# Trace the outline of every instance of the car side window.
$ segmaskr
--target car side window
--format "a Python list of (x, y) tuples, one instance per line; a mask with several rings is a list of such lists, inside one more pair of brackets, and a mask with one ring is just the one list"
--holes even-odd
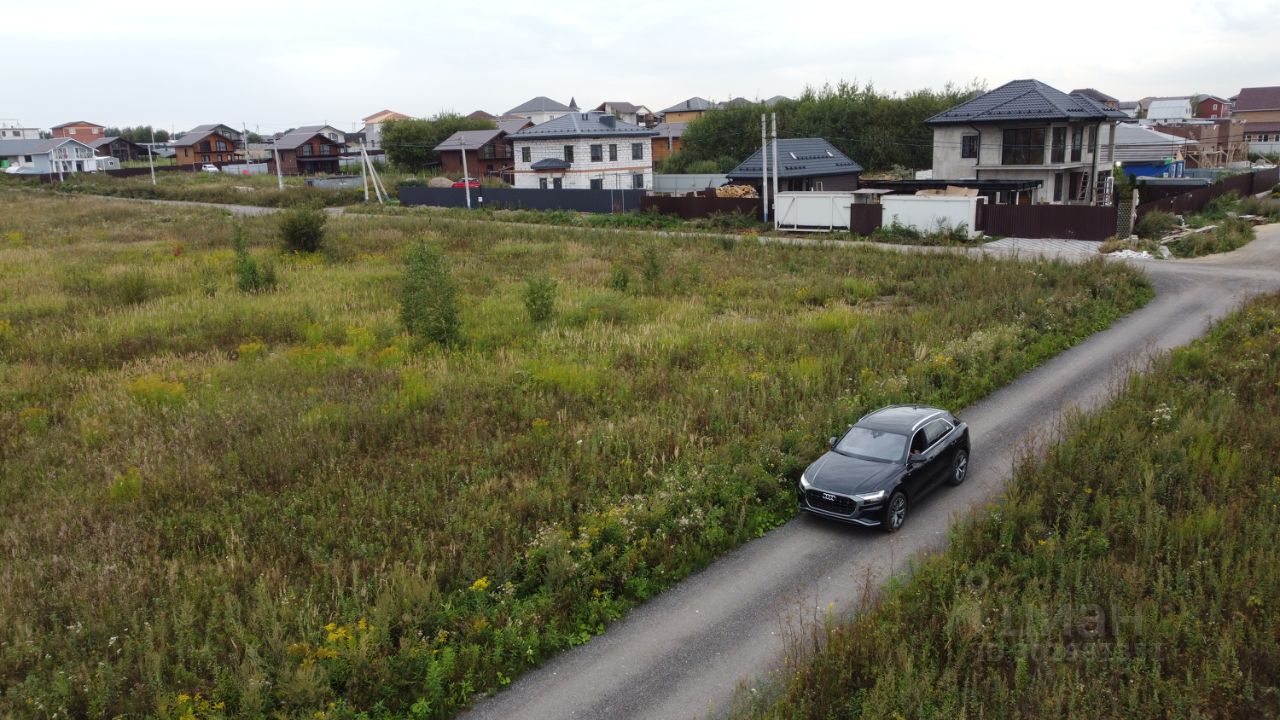
[(941, 419), (937, 419), (927, 424), (923, 430), (926, 437), (926, 447), (931, 446), (941, 439), (952, 430), (952, 426), (945, 420)]
[(925, 430), (920, 430), (913, 435), (911, 443), (908, 450), (908, 455), (921, 453), (927, 448), (928, 444)]

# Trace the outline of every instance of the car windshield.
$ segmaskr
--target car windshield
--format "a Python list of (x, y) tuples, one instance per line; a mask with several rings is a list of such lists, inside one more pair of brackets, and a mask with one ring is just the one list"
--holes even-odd
[(905, 435), (891, 432), (859, 427), (854, 427), (838, 442), (834, 449), (836, 452), (846, 455), (883, 462), (893, 462), (902, 458), (907, 440)]

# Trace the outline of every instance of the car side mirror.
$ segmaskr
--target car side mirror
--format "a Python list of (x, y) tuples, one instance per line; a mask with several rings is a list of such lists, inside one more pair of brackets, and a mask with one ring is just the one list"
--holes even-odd
[(833, 436), (828, 439), (828, 447), (834, 449), (838, 441), (838, 438)]
[(907, 464), (910, 465), (917, 465), (923, 463), (928, 458), (923, 454), (917, 453), (913, 453), (908, 455)]

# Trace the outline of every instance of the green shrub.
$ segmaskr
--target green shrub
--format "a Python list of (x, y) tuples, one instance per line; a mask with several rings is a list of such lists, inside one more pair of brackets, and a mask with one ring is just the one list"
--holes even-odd
[(630, 272), (626, 266), (621, 264), (615, 264), (612, 269), (610, 281), (610, 287), (615, 290), (621, 293), (625, 293), (629, 286), (631, 277)]
[(1183, 237), (1169, 244), (1170, 251), (1177, 257), (1195, 257), (1232, 251), (1255, 239), (1255, 232), (1250, 222), (1239, 218), (1227, 218), (1216, 226), (1211, 232), (1193, 233)]
[(553, 318), (555, 314), (555, 303), (557, 284), (554, 280), (548, 277), (543, 276), (529, 279), (526, 284), (524, 295), (524, 304), (530, 320), (536, 323), (543, 323)]
[(251, 293), (270, 291), (277, 287), (277, 279), (274, 267), (269, 263), (262, 266), (249, 254), (242, 227), (237, 226), (233, 234), (232, 243), (235, 254), (234, 267), (237, 288), (242, 292)]
[(1159, 239), (1179, 225), (1177, 219), (1172, 213), (1156, 210), (1147, 213), (1138, 220), (1135, 230), (1138, 237), (1149, 239)]
[(660, 284), (663, 272), (663, 268), (657, 245), (652, 243), (644, 247), (641, 272), (649, 292), (656, 292)]
[(448, 346), (456, 345), (461, 340), (461, 327), (457, 302), (457, 288), (450, 275), (441, 249), (436, 245), (423, 241), (414, 246), (407, 255), (400, 316), (404, 327), (413, 335), (421, 340)]
[(320, 250), (324, 239), (326, 213), (321, 209), (307, 204), (285, 210), (280, 215), (278, 222), (278, 229), (280, 237), (286, 250), (297, 253), (313, 253)]
[(1252, 215), (1262, 217), (1272, 221), (1280, 221), (1280, 203), (1273, 199), (1267, 198), (1248, 197), (1240, 201), (1237, 207), (1237, 212), (1242, 215)]

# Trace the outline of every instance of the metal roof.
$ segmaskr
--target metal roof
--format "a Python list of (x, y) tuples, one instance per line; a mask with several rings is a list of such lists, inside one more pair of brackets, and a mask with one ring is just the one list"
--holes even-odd
[(1148, 107), (1147, 118), (1190, 118), (1192, 114), (1190, 98), (1174, 98), (1153, 100)]
[(86, 125), (96, 127), (104, 127), (88, 121), (79, 120), (81, 121), (73, 121), (53, 126), (50, 129), (58, 129), (75, 125)]
[(663, 122), (653, 128), (659, 138), (680, 138), (688, 124), (687, 122), (677, 122), (671, 123)]
[(1243, 88), (1236, 98), (1235, 112), (1247, 111), (1280, 110), (1280, 86), (1272, 86), (1268, 87), (1261, 87)]
[(512, 134), (532, 125), (531, 121), (523, 117), (512, 119), (500, 119), (496, 121), (498, 129), (508, 134)]
[(1243, 126), (1243, 132), (1248, 133), (1267, 133), (1280, 131), (1280, 122), (1246, 122)]
[(509, 136), (512, 140), (529, 140), (578, 137), (653, 136), (656, 132), (620, 120), (609, 114), (596, 111), (568, 113), (558, 118), (524, 129)]
[(331, 139), (320, 131), (301, 131), (295, 130), (275, 140), (273, 144), (275, 148), (282, 150), (295, 150), (315, 137), (320, 136), (325, 142), (337, 144)]
[(644, 107), (632, 103), (623, 101), (605, 101), (598, 106), (595, 110), (604, 112), (607, 106), (618, 113), (629, 114), (636, 113)]
[(1116, 125), (1116, 151), (1114, 159), (1110, 154), (1110, 138), (1109, 127), (1104, 126), (1099, 134), (1098, 146), (1100, 163), (1107, 164), (1117, 161), (1128, 162), (1145, 162), (1156, 161), (1175, 156), (1189, 145), (1199, 145), (1198, 141), (1156, 131), (1134, 123), (1121, 123)]
[(537, 96), (507, 111), (507, 114), (543, 112), (568, 112), (570, 107), (544, 96)]
[(686, 112), (705, 111), (714, 107), (714, 104), (703, 98), (694, 96), (682, 102), (667, 108), (662, 111), (663, 113), (672, 112)]
[(86, 144), (71, 138), (50, 138), (46, 139), (6, 139), (0, 140), (0, 156), (7, 156), (46, 154), (55, 148), (67, 143), (75, 143), (87, 147)]
[(925, 120), (927, 125), (989, 123), (1035, 121), (1065, 121), (1118, 119), (1128, 117), (1117, 110), (1112, 110), (1083, 95), (1064, 93), (1035, 79), (1014, 80), (998, 88)]
[(1089, 98), (1101, 103), (1119, 103), (1117, 99), (1093, 88), (1074, 89), (1069, 93), (1072, 95), (1081, 95)]
[(469, 130), (457, 131), (433, 148), (437, 152), (448, 150), (455, 151), (466, 149), (474, 150), (499, 138), (503, 135), (503, 131), (499, 129), (487, 129), (483, 130)]
[(536, 171), (547, 170), (567, 170), (571, 165), (565, 160), (558, 158), (544, 158), (531, 164), (530, 168)]
[[(815, 177), (860, 173), (863, 169), (859, 164), (850, 159), (824, 139), (817, 138), (778, 139), (778, 176), (782, 178)], [(758, 179), (761, 175), (760, 149), (726, 175), (732, 179)], [(770, 148), (770, 174), (772, 174), (772, 148)]]

